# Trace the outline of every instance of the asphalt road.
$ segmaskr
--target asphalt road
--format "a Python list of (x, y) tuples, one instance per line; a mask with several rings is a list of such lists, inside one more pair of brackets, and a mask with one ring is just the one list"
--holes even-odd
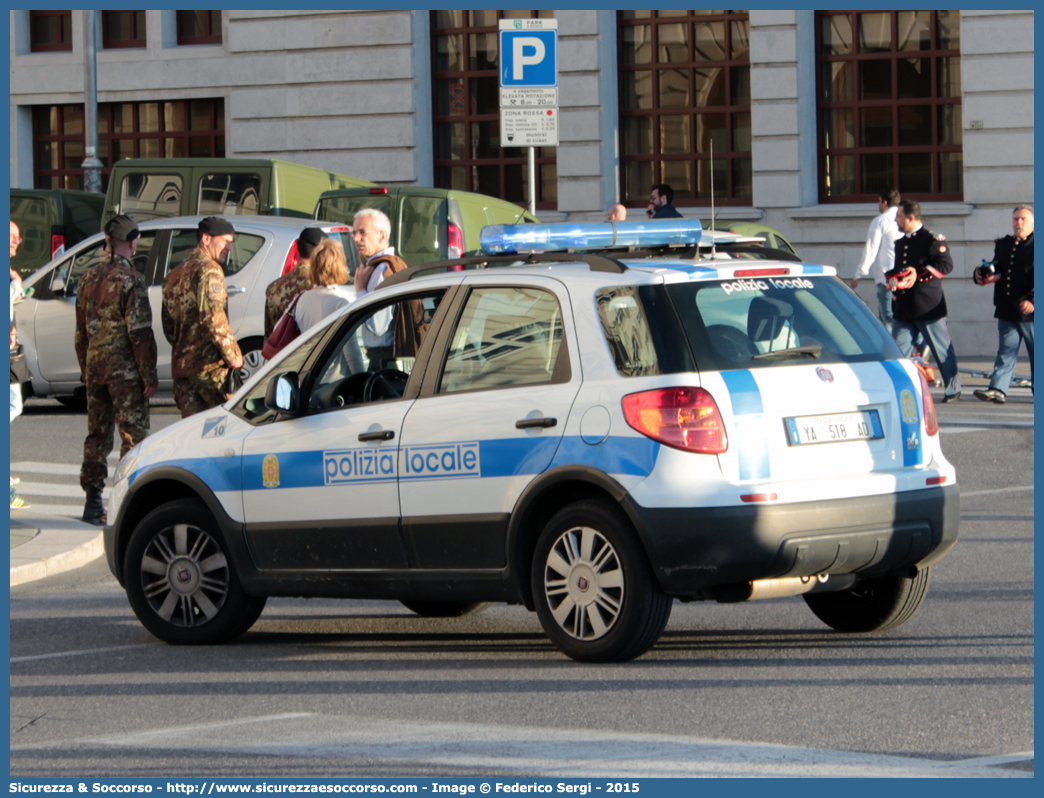
[[(464, 619), (423, 620), (393, 602), (272, 599), (255, 627), (235, 644), (212, 648), (176, 648), (158, 642), (139, 625), (103, 560), (66, 574), (11, 589), (11, 777), (104, 777), (519, 776), (814, 775), (1031, 776), (1033, 771), (1033, 409), (1028, 396), (1001, 407), (970, 402), (938, 406), (945, 452), (957, 468), (962, 491), (960, 542), (936, 568), (926, 602), (911, 622), (887, 634), (863, 636), (836, 634), (820, 624), (798, 597), (733, 605), (677, 603), (660, 644), (633, 663), (592, 667), (571, 662), (551, 647), (533, 614), (505, 604)], [(11, 459), (76, 463), (84, 431), (83, 415), (35, 400), (12, 432)], [(176, 421), (174, 413), (155, 407), (153, 428)]]

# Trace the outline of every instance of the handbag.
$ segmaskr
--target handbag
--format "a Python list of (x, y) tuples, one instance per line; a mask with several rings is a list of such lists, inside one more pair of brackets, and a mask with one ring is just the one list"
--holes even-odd
[(19, 384), (31, 381), (32, 377), (28, 367), (22, 345), (19, 344), (10, 349), (10, 364), (11, 384)]
[(293, 314), (300, 297), (300, 293), (291, 303), (275, 327), (263, 346), (262, 355), (266, 360), (270, 360), (284, 348), (301, 334)]

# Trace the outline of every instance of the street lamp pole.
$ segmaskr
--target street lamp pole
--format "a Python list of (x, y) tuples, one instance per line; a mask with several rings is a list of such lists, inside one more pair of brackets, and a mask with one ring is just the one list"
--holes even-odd
[(81, 167), (84, 171), (84, 189), (89, 192), (102, 193), (101, 169), (103, 164), (97, 157), (98, 136), (97, 131), (97, 87), (96, 64), (96, 17), (97, 11), (88, 9), (85, 14), (85, 158)]

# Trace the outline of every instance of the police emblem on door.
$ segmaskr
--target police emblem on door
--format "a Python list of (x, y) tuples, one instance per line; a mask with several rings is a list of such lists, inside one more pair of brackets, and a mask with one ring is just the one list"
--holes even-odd
[(269, 488), (275, 488), (279, 486), (279, 465), (278, 458), (273, 454), (269, 454), (264, 459), (262, 465), (262, 474), (264, 487)]
[(915, 397), (912, 391), (905, 389), (900, 392), (900, 407), (903, 421), (907, 424), (916, 424), (918, 420), (918, 416)]

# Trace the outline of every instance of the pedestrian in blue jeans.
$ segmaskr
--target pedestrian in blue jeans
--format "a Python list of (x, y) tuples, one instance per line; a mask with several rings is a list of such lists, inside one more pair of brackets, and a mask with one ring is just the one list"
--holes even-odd
[(941, 237), (934, 236), (921, 222), (921, 207), (917, 201), (905, 200), (900, 203), (895, 222), (903, 236), (896, 241), (894, 267), (884, 275), (892, 286), (893, 302), (892, 334), (904, 357), (910, 357), (918, 333), (924, 335), (940, 369), (944, 384), (943, 403), (959, 401), (961, 388), (956, 356), (947, 327), (947, 308), (942, 286), (942, 278), (953, 271), (953, 263), (949, 248)]
[(974, 282), (979, 285), (994, 284), (995, 317), (998, 321), (999, 347), (988, 389), (973, 391), (979, 400), (1001, 404), (1005, 402), (1021, 343), (1025, 343), (1030, 362), (1031, 382), (1033, 375), (1033, 335), (1034, 285), (1033, 260), (1034, 216), (1032, 208), (1018, 205), (1013, 212), (1013, 234), (996, 240), (992, 272), (988, 265), (976, 269), (973, 275)]

